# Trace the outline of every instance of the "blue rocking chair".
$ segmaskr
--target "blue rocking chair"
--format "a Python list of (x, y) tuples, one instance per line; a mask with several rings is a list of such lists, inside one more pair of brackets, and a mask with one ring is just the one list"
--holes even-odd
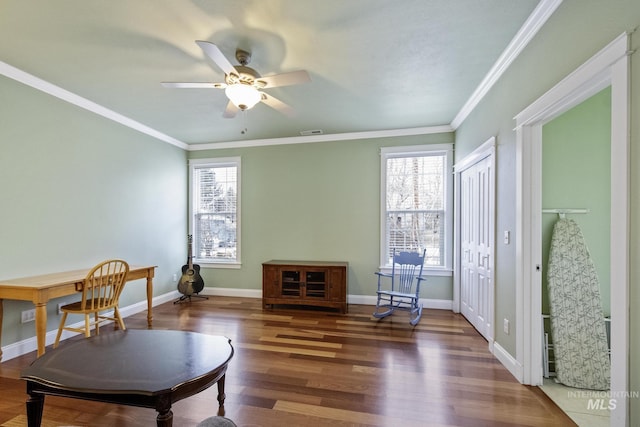
[(378, 285), (376, 310), (373, 314), (374, 317), (379, 319), (391, 315), (396, 309), (409, 311), (409, 315), (410, 325), (415, 326), (421, 318), (423, 305), (419, 303), (420, 284), (427, 278), (422, 277), (422, 272), (426, 250), (423, 251), (422, 256), (416, 252), (401, 252), (397, 255), (394, 248), (392, 270), (391, 274), (380, 272), (375, 273), (378, 277)]

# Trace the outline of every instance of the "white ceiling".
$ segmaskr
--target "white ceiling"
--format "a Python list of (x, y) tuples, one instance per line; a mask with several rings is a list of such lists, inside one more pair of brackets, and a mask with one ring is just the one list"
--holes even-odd
[[(419, 128), (452, 124), (538, 5), (546, 0), (106, 0), (1, 0), (0, 5), (0, 72), (12, 78), (34, 80), (72, 97), (81, 97), (165, 135), (179, 145), (267, 139), (299, 136), (301, 131), (318, 129), (328, 134)], [(221, 89), (169, 89), (161, 86), (160, 81), (224, 81), (224, 73), (205, 56), (194, 40), (213, 41), (234, 65), (236, 47), (253, 52), (250, 66), (265, 75), (305, 69), (310, 73), (312, 83), (269, 89), (268, 93), (293, 107), (297, 115), (291, 119), (262, 104), (231, 120), (221, 117), (228, 100)]]

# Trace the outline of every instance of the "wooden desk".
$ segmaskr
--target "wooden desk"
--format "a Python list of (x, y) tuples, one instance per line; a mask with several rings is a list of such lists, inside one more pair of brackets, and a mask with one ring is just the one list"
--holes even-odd
[(228, 338), (184, 331), (164, 330), (142, 330), (128, 329), (124, 331), (115, 331), (63, 344), (37, 359), (21, 373), (21, 378), (27, 381), (27, 414), (29, 427), (40, 427), (46, 395), (50, 395), (151, 408), (157, 411), (156, 423), (158, 427), (171, 427), (173, 419), (172, 407), (173, 403), (202, 391), (216, 383), (218, 387), (218, 415), (223, 415), (225, 395), (224, 389), (227, 366), (235, 352)]
[[(0, 339), (2, 330), (3, 308), (3, 299), (32, 301), (35, 306), (35, 322), (37, 342), (37, 356), (45, 354), (47, 318), (46, 306), (50, 299), (76, 294), (79, 290), (90, 268), (78, 270), (12, 279), (0, 281)], [(146, 278), (148, 312), (147, 317), (149, 328), (152, 324), (152, 317), (153, 279), (156, 266), (130, 266), (130, 270), (126, 280), (129, 281)], [(0, 361), (2, 357), (2, 351), (0, 346)]]

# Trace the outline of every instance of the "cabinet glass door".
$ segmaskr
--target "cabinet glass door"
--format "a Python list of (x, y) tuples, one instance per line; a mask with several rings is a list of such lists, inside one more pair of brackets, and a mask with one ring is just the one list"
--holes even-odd
[(313, 298), (326, 299), (327, 295), (327, 270), (306, 270), (305, 273), (306, 278), (306, 282), (305, 293), (307, 298)]
[(281, 293), (283, 297), (302, 297), (302, 282), (300, 281), (301, 275), (301, 271), (289, 270), (283, 270), (281, 274), (282, 274), (282, 279), (281, 283), (282, 287)]

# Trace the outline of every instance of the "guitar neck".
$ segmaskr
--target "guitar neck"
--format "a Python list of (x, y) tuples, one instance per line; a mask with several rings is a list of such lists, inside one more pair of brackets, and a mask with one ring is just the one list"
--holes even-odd
[(188, 259), (187, 264), (188, 262), (188, 267), (190, 270), (193, 269), (193, 264), (192, 257), (193, 259), (192, 252), (192, 237), (190, 234), (188, 237)]

